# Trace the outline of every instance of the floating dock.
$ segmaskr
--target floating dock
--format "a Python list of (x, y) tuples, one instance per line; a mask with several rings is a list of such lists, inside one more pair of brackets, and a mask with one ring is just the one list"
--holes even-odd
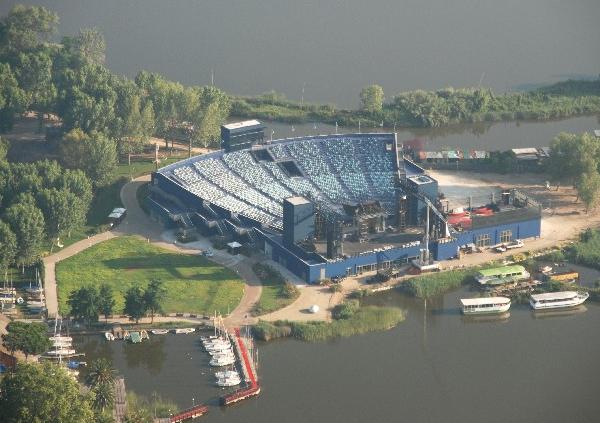
[(176, 423), (181, 422), (188, 419), (193, 419), (202, 416), (208, 412), (208, 406), (202, 404), (184, 410), (172, 416), (168, 419), (163, 419), (170, 423)]
[(257, 380), (257, 376), (253, 361), (250, 359), (246, 342), (240, 334), (239, 328), (234, 329), (235, 337), (233, 339), (236, 352), (241, 362), (241, 368), (247, 383), (247, 386), (227, 395), (221, 396), (220, 401), (221, 405), (228, 405), (236, 403), (245, 399), (260, 395), (260, 386)]

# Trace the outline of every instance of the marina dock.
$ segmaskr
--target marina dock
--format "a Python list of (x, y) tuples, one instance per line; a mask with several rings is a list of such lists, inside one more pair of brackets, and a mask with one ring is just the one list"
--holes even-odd
[(161, 419), (161, 422), (176, 423), (181, 422), (188, 419), (193, 419), (202, 416), (208, 412), (208, 406), (200, 404), (190, 408), (183, 410), (167, 419)]
[(257, 379), (257, 375), (253, 360), (251, 360), (248, 349), (247, 340), (241, 336), (240, 329), (236, 328), (234, 331), (235, 336), (232, 336), (233, 343), (238, 357), (241, 363), (241, 368), (247, 383), (247, 386), (227, 395), (221, 396), (220, 401), (221, 405), (228, 405), (236, 403), (245, 399), (260, 395), (260, 386)]

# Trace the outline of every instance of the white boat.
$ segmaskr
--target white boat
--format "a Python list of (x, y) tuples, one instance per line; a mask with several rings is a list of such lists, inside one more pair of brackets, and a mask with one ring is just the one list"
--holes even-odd
[(209, 365), (214, 367), (218, 367), (227, 366), (232, 364), (235, 362), (235, 358), (232, 354), (227, 356), (218, 357), (214, 357), (209, 361)]
[(76, 350), (75, 349), (67, 348), (56, 348), (58, 349), (51, 350), (46, 353), (46, 355), (54, 357), (62, 357), (74, 355), (76, 354)]
[(67, 341), (72, 342), (72, 337), (68, 336), (63, 336), (59, 335), (57, 336), (53, 336), (49, 338), (51, 342), (57, 341), (61, 341), (65, 342)]
[(239, 373), (235, 370), (227, 370), (223, 371), (219, 371), (215, 373), (215, 375), (217, 378), (218, 379), (230, 377), (239, 377)]
[(215, 351), (229, 349), (231, 348), (231, 343), (214, 343), (216, 344), (211, 344), (205, 345), (205, 349), (208, 351)]
[(115, 340), (115, 336), (110, 332), (105, 332), (104, 335), (106, 340), (109, 341), (113, 341)]
[(53, 340), (52, 343), (53, 347), (58, 348), (72, 347), (72, 341), (68, 340)]
[(485, 297), (481, 298), (477, 298), (461, 299), (461, 307), (462, 313), (466, 315), (478, 314), (505, 313), (510, 309), (511, 303), (510, 298), (504, 297)]
[(176, 334), (187, 334), (195, 332), (195, 328), (177, 328), (179, 329), (175, 329), (174, 332)]
[(161, 335), (168, 334), (168, 329), (154, 329), (150, 331), (152, 332), (151, 333), (155, 335)]
[(530, 305), (535, 310), (546, 310), (575, 307), (581, 305), (588, 299), (589, 293), (585, 292), (569, 291), (562, 291), (558, 292), (555, 292), (539, 294), (532, 294), (530, 298)]
[(228, 349), (226, 350), (220, 350), (212, 351), (208, 351), (209, 355), (214, 356), (212, 357), (218, 356), (233, 355), (233, 351), (232, 349)]
[(235, 376), (221, 378), (218, 378), (216, 384), (220, 387), (230, 387), (239, 385), (241, 383), (241, 379), (239, 375)]

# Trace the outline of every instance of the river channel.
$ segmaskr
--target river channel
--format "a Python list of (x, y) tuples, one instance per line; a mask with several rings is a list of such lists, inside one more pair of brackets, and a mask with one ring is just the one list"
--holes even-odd
[[(153, 391), (183, 407), (204, 401), (214, 405), (204, 420), (208, 422), (283, 422), (298, 423), (322, 421), (373, 422), (401, 421), (422, 422), (593, 422), (600, 412), (596, 393), (600, 391), (600, 339), (597, 335), (600, 318), (600, 304), (589, 302), (578, 311), (534, 313), (525, 305), (513, 305), (507, 318), (464, 318), (458, 311), (458, 298), (475, 294), (466, 288), (426, 301), (408, 297), (395, 289), (366, 298), (369, 304), (400, 306), (407, 311), (407, 320), (390, 331), (313, 344), (289, 340), (282, 340), (259, 345), (259, 370), (263, 391), (260, 397), (227, 409), (216, 407), (216, 397), (225, 392), (213, 386), (213, 371), (207, 366), (208, 356), (200, 350), (198, 335), (164, 335), (137, 346), (117, 341), (110, 343), (97, 336), (78, 339), (78, 348), (85, 352), (88, 362), (99, 356), (110, 358), (118, 370), (126, 377), (127, 388), (151, 398)], [(577, 267), (587, 285), (600, 278), (599, 272)]]

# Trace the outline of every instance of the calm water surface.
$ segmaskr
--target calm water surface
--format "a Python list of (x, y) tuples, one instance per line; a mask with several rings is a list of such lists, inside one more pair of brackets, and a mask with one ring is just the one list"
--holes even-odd
[[(600, 340), (597, 335), (600, 322), (600, 304), (590, 302), (579, 311), (533, 314), (526, 305), (512, 306), (509, 318), (501, 319), (487, 317), (466, 319), (459, 312), (459, 297), (475, 294), (466, 288), (426, 302), (407, 297), (395, 290), (368, 298), (368, 303), (399, 306), (407, 310), (408, 319), (393, 330), (322, 343), (312, 344), (286, 340), (260, 345), (260, 374), (264, 388), (260, 397), (227, 409), (213, 407), (205, 420), (211, 422), (239, 422), (278, 421), (303, 423), (308, 421), (381, 422), (391, 421), (428, 422), (595, 422), (600, 409), (596, 393), (600, 391)], [(207, 355), (199, 350), (197, 336), (168, 335), (140, 345), (103, 341), (99, 336), (84, 339), (88, 361), (100, 355), (112, 358), (115, 365), (125, 376), (128, 388), (149, 396), (154, 391), (174, 400), (182, 407), (191, 405), (192, 400), (214, 404), (221, 390), (212, 386), (213, 376), (207, 365)], [(598, 272), (583, 269), (582, 278), (587, 285), (600, 277)]]
[(588, 77), (600, 74), (600, 56), (598, 52), (600, 4), (597, 0), (453, 0), (314, 0), (292, 1), (270, 0), (4, 0), (0, 2), (0, 13), (4, 13), (15, 3), (41, 4), (56, 10), (61, 18), (60, 33), (75, 34), (80, 28), (96, 26), (104, 32), (107, 43), (107, 64), (116, 72), (132, 76), (142, 69), (161, 73), (186, 84), (208, 84), (213, 69), (216, 84), (232, 93), (254, 95), (273, 89), (285, 93), (289, 98), (301, 100), (304, 85), (304, 100), (312, 102), (332, 102), (342, 106), (353, 107), (358, 105), (360, 88), (375, 82), (383, 86), (388, 97), (407, 90), (483, 85), (502, 91), (526, 88), (571, 77)]

